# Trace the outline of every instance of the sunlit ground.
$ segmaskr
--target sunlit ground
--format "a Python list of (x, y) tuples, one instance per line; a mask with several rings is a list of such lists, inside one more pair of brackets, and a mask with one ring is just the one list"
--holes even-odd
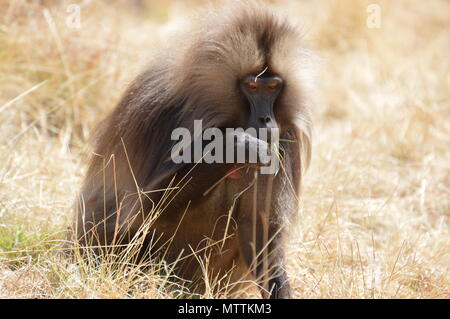
[[(296, 298), (450, 298), (449, 268), (450, 260), (450, 59), (450, 1), (378, 1), (381, 17), (379, 28), (369, 28), (366, 22), (371, 13), (366, 1), (324, 1), (283, 1), (280, 6), (304, 31), (306, 38), (320, 56), (320, 75), (317, 82), (317, 104), (313, 106), (314, 128), (313, 160), (303, 182), (302, 207), (287, 244), (290, 282)], [(7, 1), (0, 2), (0, 297), (75, 298), (174, 297), (173, 292), (160, 284), (165, 280), (154, 273), (138, 273), (132, 278), (120, 272), (109, 272), (102, 268), (80, 269), (61, 261), (56, 251), (71, 219), (71, 206), (85, 169), (86, 141), (93, 127), (115, 104), (128, 83), (145, 64), (151, 51), (176, 25), (179, 18), (202, 1), (179, 1), (154, 1), (140, 8), (139, 1), (84, 1), (81, 10), (80, 28), (72, 24), (67, 1)]]

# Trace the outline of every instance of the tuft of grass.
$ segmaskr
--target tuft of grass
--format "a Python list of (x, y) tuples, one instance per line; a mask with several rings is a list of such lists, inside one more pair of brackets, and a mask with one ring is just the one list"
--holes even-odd
[(30, 233), (26, 231), (25, 227), (18, 222), (9, 226), (5, 225), (0, 225), (0, 251), (3, 264), (13, 267), (19, 267), (25, 263), (38, 262), (41, 256), (53, 251), (58, 242), (58, 233), (54, 231), (48, 231), (36, 233)]

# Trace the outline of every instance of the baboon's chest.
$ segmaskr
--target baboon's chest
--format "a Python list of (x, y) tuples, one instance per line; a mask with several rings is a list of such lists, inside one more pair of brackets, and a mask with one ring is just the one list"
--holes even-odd
[(224, 181), (212, 189), (196, 204), (191, 206), (186, 204), (186, 210), (175, 212), (170, 212), (172, 218), (164, 218), (164, 212), (161, 217), (155, 224), (155, 229), (157, 234), (166, 241), (171, 241), (170, 250), (167, 254), (177, 259), (182, 250), (184, 255), (199, 251), (199, 255), (218, 255), (225, 260), (231, 258), (237, 254), (238, 247), (236, 235), (237, 229), (237, 215), (239, 212), (239, 196), (246, 185), (233, 180), (231, 181)]

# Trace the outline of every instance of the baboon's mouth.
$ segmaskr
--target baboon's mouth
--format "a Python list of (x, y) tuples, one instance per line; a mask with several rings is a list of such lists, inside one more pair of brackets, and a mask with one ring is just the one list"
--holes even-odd
[(227, 176), (228, 178), (233, 179), (238, 179), (242, 177), (240, 170), (241, 168), (236, 164), (235, 163), (229, 171), (228, 170)]
[(248, 163), (238, 164), (236, 163), (232, 165), (232, 166), (227, 172), (227, 178), (233, 179), (233, 180), (242, 178), (246, 173), (248, 173), (249, 169), (258, 169), (262, 166), (264, 166), (267, 164), (255, 163)]

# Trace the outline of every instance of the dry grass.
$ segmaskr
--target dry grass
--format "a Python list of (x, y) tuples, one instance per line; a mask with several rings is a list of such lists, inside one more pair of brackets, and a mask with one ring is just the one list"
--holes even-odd
[[(450, 60), (450, 3), (446, 1), (379, 1), (382, 12), (381, 29), (368, 29), (366, 23), (368, 1), (283, 1), (282, 7), (304, 27), (306, 38), (315, 45), (322, 58), (318, 103), (314, 109), (315, 133), (312, 166), (305, 178), (301, 212), (288, 243), (289, 271), (296, 298), (450, 298), (449, 266), (450, 262)], [(124, 265), (115, 269), (106, 264), (100, 267), (74, 266), (62, 261), (55, 252), (70, 220), (70, 207), (82, 177), (85, 144), (91, 128), (117, 101), (125, 87), (145, 62), (152, 48), (185, 10), (166, 1), (153, 2), (146, 11), (130, 7), (128, 1), (83, 1), (80, 29), (69, 28), (66, 24), (68, 2), (58, 1), (12, 1), (0, 2), (0, 297), (75, 298), (176, 297), (184, 293), (172, 288), (164, 274), (163, 264), (152, 265), (146, 273)], [(201, 1), (189, 1), (191, 7)]]

